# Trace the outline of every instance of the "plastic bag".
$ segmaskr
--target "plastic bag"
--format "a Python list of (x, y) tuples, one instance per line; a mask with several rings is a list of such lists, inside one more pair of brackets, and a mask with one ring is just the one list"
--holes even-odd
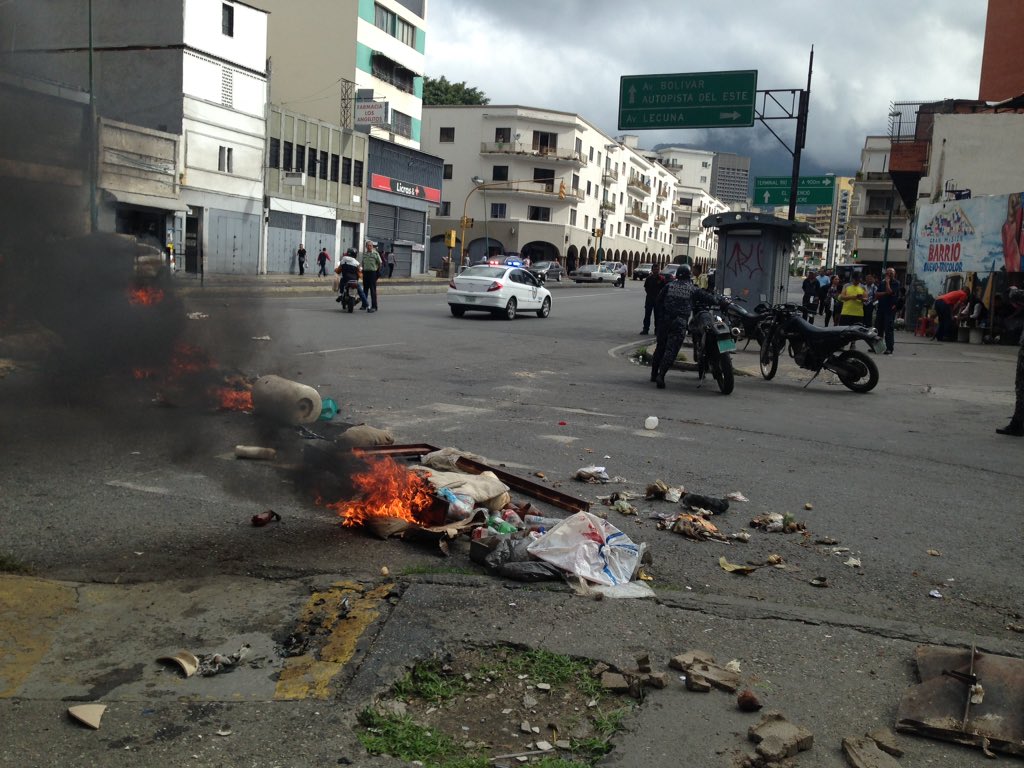
[(624, 534), (607, 521), (590, 513), (580, 512), (567, 518), (529, 546), (528, 550), (533, 556), (557, 566), (564, 571), (575, 574), (593, 582), (610, 586), (629, 582), (640, 560), (642, 550)]
[(606, 471), (605, 467), (591, 465), (577, 470), (575, 478), (585, 482), (602, 483), (609, 482), (610, 479)]
[(463, 494), (456, 494), (448, 488), (440, 488), (437, 494), (439, 496), (449, 503), (449, 509), (447, 515), (447, 520), (461, 520), (469, 518), (473, 514), (474, 508), (474, 500), (471, 496)]

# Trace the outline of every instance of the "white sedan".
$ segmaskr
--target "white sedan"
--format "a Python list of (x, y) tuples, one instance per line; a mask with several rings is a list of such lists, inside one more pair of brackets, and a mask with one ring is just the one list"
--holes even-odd
[(479, 265), (467, 268), (450, 281), (447, 296), (447, 301), (454, 316), (460, 317), (467, 311), (483, 311), (490, 312), (508, 320), (514, 319), (519, 311), (535, 311), (538, 317), (545, 318), (551, 313), (551, 294), (534, 275), (523, 268), (504, 265)]

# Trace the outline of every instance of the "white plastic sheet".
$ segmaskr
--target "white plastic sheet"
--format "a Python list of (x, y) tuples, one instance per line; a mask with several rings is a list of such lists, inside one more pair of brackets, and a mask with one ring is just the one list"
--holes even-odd
[(640, 560), (642, 550), (623, 533), (606, 520), (586, 512), (579, 512), (565, 519), (529, 546), (528, 551), (536, 557), (597, 584), (613, 586), (629, 582)]

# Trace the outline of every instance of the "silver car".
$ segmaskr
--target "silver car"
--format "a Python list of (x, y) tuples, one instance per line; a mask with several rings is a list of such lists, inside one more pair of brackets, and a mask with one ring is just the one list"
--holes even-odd
[(520, 311), (535, 311), (538, 317), (545, 318), (550, 314), (552, 301), (550, 291), (542, 285), (539, 279), (523, 268), (504, 265), (480, 265), (467, 268), (450, 281), (447, 296), (451, 312), (456, 317), (462, 317), (466, 311), (485, 311), (512, 321)]
[(604, 265), (598, 265), (588, 264), (580, 267), (570, 275), (576, 283), (587, 282), (613, 282), (618, 279), (618, 275), (610, 270)]

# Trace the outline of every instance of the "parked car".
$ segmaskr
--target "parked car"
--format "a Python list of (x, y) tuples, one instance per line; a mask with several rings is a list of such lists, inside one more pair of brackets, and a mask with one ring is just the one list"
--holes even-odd
[(617, 274), (619, 269), (623, 263), (619, 261), (603, 261), (600, 265), (606, 267), (610, 271)]
[(526, 268), (543, 282), (552, 279), (556, 282), (560, 282), (564, 271), (560, 263), (553, 261), (540, 261)]
[(450, 281), (446, 299), (454, 317), (462, 317), (466, 311), (488, 311), (507, 320), (513, 320), (520, 311), (535, 311), (538, 317), (545, 318), (551, 313), (551, 293), (542, 285), (540, 280), (524, 268), (503, 265), (476, 265), (466, 269)]
[(632, 276), (633, 280), (643, 280), (650, 276), (653, 264), (649, 263), (641, 263), (633, 271)]
[(588, 264), (578, 268), (571, 276), (576, 283), (589, 282), (602, 282), (606, 281), (613, 282), (618, 279), (618, 275), (607, 268), (604, 264), (598, 265)]

